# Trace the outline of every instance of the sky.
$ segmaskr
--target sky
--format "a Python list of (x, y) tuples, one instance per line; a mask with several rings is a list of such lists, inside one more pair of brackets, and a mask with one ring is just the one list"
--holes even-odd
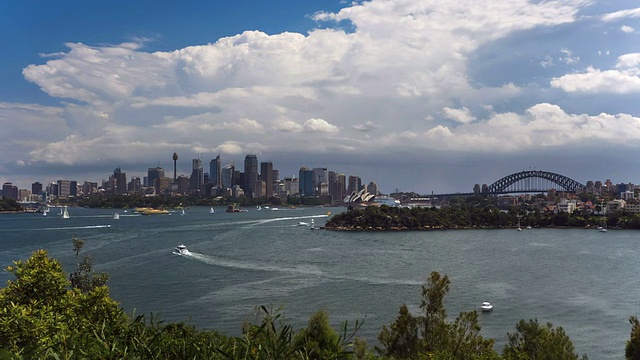
[(472, 191), (474, 184), (490, 184), (509, 174), (534, 169), (559, 173), (580, 182), (611, 179), (615, 183), (640, 183), (640, 6), (637, 0), (477, 0), (265, 1), (248, 0), (241, 2), (196, 0), (185, 2), (155, 0), (95, 2), (68, 0), (49, 2), (30, 0), (2, 0), (0, 8), (0, 180), (29, 189), (32, 182), (48, 183), (60, 179), (102, 181), (118, 166), (129, 176), (145, 176), (147, 168), (161, 166), (171, 173), (173, 152), (179, 153), (178, 174), (191, 174), (191, 158), (201, 158), (205, 164), (220, 153), (223, 165), (234, 162), (241, 171), (245, 154), (256, 154), (259, 161), (271, 161), (282, 177), (298, 174), (299, 166), (320, 167), (376, 182), (382, 192), (413, 191), (423, 194)]

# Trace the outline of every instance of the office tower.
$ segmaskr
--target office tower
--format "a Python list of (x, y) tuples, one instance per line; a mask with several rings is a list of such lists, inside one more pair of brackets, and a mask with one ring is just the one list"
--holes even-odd
[(201, 187), (204, 182), (204, 173), (201, 159), (195, 157), (192, 161), (192, 171), (190, 179), (189, 188), (189, 193), (194, 194), (199, 194)]
[(362, 186), (360, 177), (351, 175), (348, 179), (348, 185), (347, 192), (348, 194), (352, 194), (354, 192), (358, 192), (361, 188)]
[(267, 162), (260, 162), (260, 180), (265, 183), (265, 191), (262, 195), (269, 197), (273, 196), (273, 165), (271, 161)]
[(47, 187), (47, 193), (53, 196), (57, 197), (58, 195), (58, 184), (54, 182), (51, 182)]
[(71, 187), (70, 181), (68, 180), (57, 180), (58, 188), (58, 193), (57, 195), (62, 197), (66, 197), (70, 195)]
[(216, 158), (211, 160), (210, 163), (210, 170), (209, 174), (210, 178), (210, 182), (213, 187), (221, 187), (222, 185), (221, 174), (222, 167), (221, 169), (221, 160), (220, 155), (217, 155)]
[(110, 185), (112, 190), (114, 194), (125, 194), (127, 189), (126, 173), (121, 171), (121, 167), (117, 167), (114, 171), (111, 177), (110, 181)]
[(250, 154), (245, 156), (244, 165), (244, 174), (243, 189), (246, 195), (253, 197), (252, 189), (256, 181), (258, 181), (258, 164), (257, 155)]
[(329, 193), (331, 196), (333, 202), (341, 202), (346, 195), (346, 178), (344, 174), (339, 174), (333, 171), (329, 171)]
[(311, 196), (315, 195), (314, 183), (313, 178), (313, 170), (303, 166), (299, 171), (299, 192), (301, 196)]
[(378, 195), (378, 189), (377, 184), (373, 181), (371, 181), (367, 186), (367, 192), (372, 195)]
[(177, 187), (177, 193), (182, 194), (187, 194), (189, 190), (189, 188), (190, 182), (188, 177), (183, 175), (177, 177), (176, 181)]
[(135, 194), (137, 193), (141, 193), (142, 189), (142, 185), (140, 177), (134, 176), (133, 176), (128, 184), (127, 188), (129, 193)]
[(70, 196), (77, 196), (78, 194), (78, 185), (77, 181), (71, 180), (70, 183)]
[(43, 185), (42, 184), (38, 182), (34, 182), (33, 184), (32, 182), (31, 193), (33, 194), (40, 195), (43, 189)]
[(233, 178), (235, 169), (233, 164), (229, 164), (224, 166), (221, 170), (221, 187), (224, 189), (230, 188), (234, 185), (233, 182)]
[(87, 195), (90, 194), (97, 192), (98, 187), (97, 182), (93, 182), (85, 181), (82, 186), (82, 190), (83, 194)]
[(7, 182), (3, 184), (2, 190), (2, 194), (4, 198), (19, 200), (19, 192), (17, 186), (14, 186), (11, 182)]
[(314, 168), (313, 171), (313, 184), (314, 190), (316, 194), (321, 194), (320, 187), (322, 183), (328, 184), (328, 172), (327, 168)]
[(147, 185), (149, 187), (154, 187), (154, 189), (157, 185), (156, 183), (158, 179), (165, 176), (165, 175), (164, 171), (162, 167), (157, 167), (155, 168), (148, 168)]

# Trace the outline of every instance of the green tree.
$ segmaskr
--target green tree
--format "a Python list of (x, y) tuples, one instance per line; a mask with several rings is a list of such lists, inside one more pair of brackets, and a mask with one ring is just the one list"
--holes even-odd
[(37, 250), (27, 261), (15, 261), (13, 266), (9, 266), (6, 270), (14, 275), (16, 279), (8, 282), (7, 287), (0, 289), (0, 347), (15, 355), (31, 358), (42, 358), (48, 353), (67, 355), (92, 347), (86, 344), (95, 340), (95, 332), (99, 330), (111, 338), (124, 330), (127, 318), (117, 303), (110, 298), (106, 287), (98, 287), (85, 293), (71, 287), (59, 262), (47, 256), (46, 250)]
[(69, 275), (72, 287), (76, 288), (85, 293), (86, 293), (100, 286), (105, 286), (109, 278), (109, 273), (95, 273), (93, 270), (93, 257), (89, 255), (84, 255), (81, 261), (79, 261), (79, 255), (84, 245), (84, 241), (76, 236), (72, 237), (73, 246), (75, 254), (75, 271)]
[(627, 360), (640, 360), (640, 322), (636, 316), (630, 316), (629, 322), (631, 325), (631, 331), (630, 338), (627, 342), (625, 348), (625, 356)]
[[(535, 319), (528, 322), (522, 320), (516, 325), (517, 333), (508, 333), (508, 342), (503, 351), (503, 357), (506, 360), (541, 359), (566, 360), (575, 360), (580, 357), (575, 352), (573, 344), (568, 336), (561, 327), (553, 328), (553, 324), (549, 323), (542, 325)], [(588, 359), (583, 355), (582, 359)]]
[(418, 319), (411, 315), (405, 303), (400, 308), (398, 316), (394, 322), (388, 327), (384, 324), (382, 330), (378, 338), (383, 348), (375, 347), (380, 354), (397, 359), (409, 359), (416, 356), (418, 352), (420, 344), (420, 340), (418, 332)]

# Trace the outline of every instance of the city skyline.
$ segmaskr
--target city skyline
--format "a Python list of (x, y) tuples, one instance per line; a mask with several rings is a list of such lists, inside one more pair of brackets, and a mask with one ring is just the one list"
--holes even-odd
[(300, 166), (320, 166), (376, 181), (384, 194), (394, 190), (443, 193), (464, 190), (476, 183), (490, 183), (508, 174), (532, 168), (564, 174), (579, 181), (595, 179), (640, 183), (640, 104), (634, 99), (640, 91), (640, 52), (635, 48), (640, 36), (640, 9), (636, 1), (572, 0), (545, 1), (503, 0), (444, 2), (433, 0), (266, 3), (253, 0), (239, 4), (199, 1), (180, 4), (164, 1), (114, 2), (102, 4), (67, 0), (55, 3), (8, 2), (0, 6), (0, 46), (7, 49), (0, 72), (0, 183), (11, 182), (23, 188), (43, 179), (101, 179), (117, 166), (132, 174), (142, 174), (148, 167), (162, 166), (168, 173), (174, 164), (167, 161), (174, 152), (179, 153), (179, 173), (190, 175), (190, 159), (201, 156), (205, 167), (217, 155), (240, 164), (247, 153), (275, 164), (283, 177), (295, 173)]

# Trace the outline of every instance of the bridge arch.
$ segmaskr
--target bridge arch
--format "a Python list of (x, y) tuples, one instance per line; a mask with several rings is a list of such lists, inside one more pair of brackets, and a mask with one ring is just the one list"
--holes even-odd
[[(498, 194), (518, 192), (545, 192), (552, 188), (556, 188), (557, 191), (574, 192), (584, 189), (584, 185), (572, 179), (562, 175), (554, 173), (538, 170), (529, 170), (511, 174), (500, 179), (489, 186), (484, 193), (489, 194)], [(557, 184), (558, 188), (552, 186)]]

